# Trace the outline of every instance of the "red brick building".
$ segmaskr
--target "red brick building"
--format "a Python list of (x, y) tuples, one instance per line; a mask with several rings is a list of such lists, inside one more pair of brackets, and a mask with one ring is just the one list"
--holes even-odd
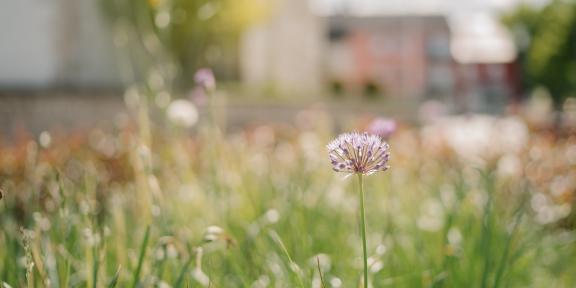
[(407, 15), (391, 16), (387, 15), (368, 17), (338, 16), (328, 17), (328, 53), (326, 57), (326, 78), (333, 83), (338, 83), (346, 93), (364, 93), (368, 86), (386, 98), (404, 98), (420, 100), (433, 99), (445, 101), (459, 111), (480, 111), (494, 109), (488, 106), (501, 106), (518, 96), (517, 73), (512, 55), (508, 52), (502, 58), (500, 46), (483, 45), (481, 37), (466, 29), (452, 27), (443, 15)]
[(407, 16), (349, 17), (335, 16), (329, 18), (329, 33), (328, 78), (334, 81), (341, 81), (347, 91), (362, 91), (364, 86), (373, 84), (379, 87), (383, 94), (389, 97), (413, 97), (417, 98), (433, 94), (452, 95), (454, 86), (454, 63), (450, 54), (450, 31), (444, 16)]

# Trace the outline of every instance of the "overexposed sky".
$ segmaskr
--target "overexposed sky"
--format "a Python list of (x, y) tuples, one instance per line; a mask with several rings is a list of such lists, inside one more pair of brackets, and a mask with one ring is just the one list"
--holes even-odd
[(455, 14), (476, 12), (491, 13), (495, 13), (509, 9), (523, 2), (539, 5), (549, 0), (311, 0), (314, 8), (318, 13), (325, 14), (332, 14), (346, 11), (356, 15), (406, 14), (430, 14), (430, 13), (451, 15)]

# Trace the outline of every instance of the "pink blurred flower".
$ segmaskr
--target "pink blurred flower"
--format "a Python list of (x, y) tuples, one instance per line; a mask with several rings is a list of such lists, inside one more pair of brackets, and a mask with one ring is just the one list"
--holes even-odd
[(189, 97), (194, 104), (200, 107), (205, 106), (208, 100), (208, 96), (204, 90), (204, 89), (199, 87), (195, 87), (191, 92)]
[(215, 89), (216, 83), (216, 81), (213, 73), (211, 69), (207, 68), (203, 68), (196, 71), (194, 78), (195, 82), (197, 86), (202, 88), (206, 90), (211, 90)]
[(367, 131), (372, 134), (378, 135), (379, 136), (386, 140), (390, 138), (391, 135), (395, 132), (397, 128), (397, 124), (395, 120), (391, 119), (381, 118), (377, 118), (372, 121), (368, 127)]

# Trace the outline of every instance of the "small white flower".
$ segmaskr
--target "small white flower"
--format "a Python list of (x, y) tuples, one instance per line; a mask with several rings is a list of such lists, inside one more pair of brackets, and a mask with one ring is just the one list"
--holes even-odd
[(167, 117), (173, 124), (184, 127), (190, 127), (197, 123), (198, 117), (198, 113), (196, 108), (193, 103), (187, 100), (179, 99), (172, 102), (169, 106), (167, 110)]

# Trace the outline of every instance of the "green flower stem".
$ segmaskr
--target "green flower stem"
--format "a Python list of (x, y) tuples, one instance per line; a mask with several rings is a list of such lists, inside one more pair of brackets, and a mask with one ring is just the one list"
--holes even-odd
[(361, 230), (363, 254), (364, 274), (364, 279), (363, 284), (364, 288), (368, 288), (368, 265), (366, 234), (365, 213), (364, 200), (363, 181), (362, 174), (358, 172), (358, 179), (360, 194), (359, 192), (360, 200), (361, 223)]

